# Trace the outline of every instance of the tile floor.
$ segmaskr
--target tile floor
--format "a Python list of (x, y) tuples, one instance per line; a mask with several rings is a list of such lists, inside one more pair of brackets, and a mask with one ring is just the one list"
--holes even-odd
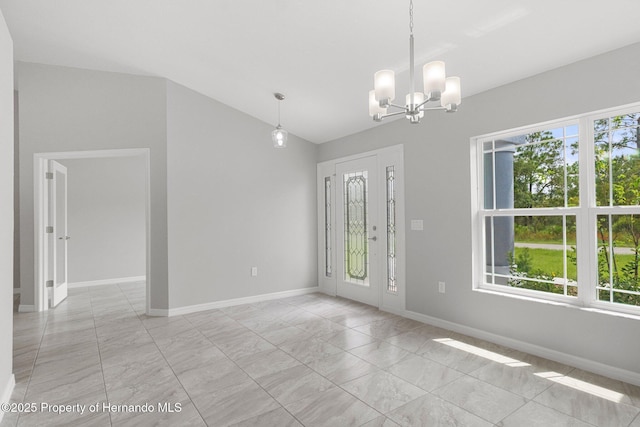
[[(166, 318), (147, 317), (144, 313), (144, 284), (123, 284), (70, 290), (69, 298), (51, 313), (16, 313), (14, 319), (14, 370), (17, 382), (12, 402), (37, 403), (37, 413), (6, 413), (0, 426), (157, 426), (346, 426), (583, 426), (640, 427), (640, 387), (594, 375), (571, 367), (390, 314), (343, 299), (314, 294)], [(76, 412), (59, 414), (41, 411), (41, 403), (87, 405), (84, 415)], [(129, 412), (121, 405), (137, 405), (148, 412)], [(168, 404), (181, 412), (162, 411), (158, 404)], [(107, 402), (113, 406), (110, 412), (99, 406)], [(99, 410), (89, 411), (96, 403)]]

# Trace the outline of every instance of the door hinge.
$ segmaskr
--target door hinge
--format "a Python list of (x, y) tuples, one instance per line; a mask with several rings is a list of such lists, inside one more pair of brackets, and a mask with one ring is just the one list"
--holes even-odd
[(53, 172), (46, 172), (45, 175), (45, 179), (53, 179), (54, 177), (54, 176)]
[(46, 287), (53, 287), (53, 280), (47, 280), (45, 283)]
[(53, 226), (46, 226), (45, 232), (48, 233), (53, 233), (54, 229), (53, 231)]

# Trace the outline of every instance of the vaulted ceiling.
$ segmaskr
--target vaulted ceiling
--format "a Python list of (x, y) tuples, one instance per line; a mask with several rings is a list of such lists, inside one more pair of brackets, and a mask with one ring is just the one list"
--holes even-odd
[[(408, 0), (55, 0), (0, 0), (0, 6), (14, 39), (16, 60), (165, 77), (271, 124), (277, 122), (277, 105), (272, 93), (281, 92), (288, 96), (282, 105), (282, 125), (292, 133), (318, 144), (378, 125), (368, 116), (368, 91), (373, 87), (373, 72), (387, 67), (397, 72), (397, 97), (403, 99), (408, 90)], [(465, 97), (557, 67), (640, 41), (640, 0), (414, 0), (414, 25), (417, 67), (432, 59), (446, 60), (448, 75), (459, 75)], [(594, 97), (598, 86), (594, 81)]]

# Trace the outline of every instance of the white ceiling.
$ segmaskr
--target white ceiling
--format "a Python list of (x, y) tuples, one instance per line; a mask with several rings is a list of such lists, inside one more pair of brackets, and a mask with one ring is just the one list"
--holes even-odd
[[(14, 40), (16, 60), (165, 77), (209, 96), (270, 124), (277, 122), (277, 105), (272, 93), (281, 92), (288, 96), (282, 105), (282, 125), (292, 133), (318, 144), (375, 126), (368, 114), (368, 92), (373, 86), (373, 72), (387, 67), (397, 71), (397, 99), (408, 93), (408, 0), (55, 0), (0, 0), (0, 5)], [(464, 97), (607, 51), (640, 41), (640, 0), (414, 0), (416, 67), (432, 59), (446, 60), (448, 75), (460, 75)]]

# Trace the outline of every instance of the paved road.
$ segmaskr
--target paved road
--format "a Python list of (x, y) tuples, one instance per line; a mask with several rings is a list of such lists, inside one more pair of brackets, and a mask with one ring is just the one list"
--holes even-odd
[[(533, 249), (543, 249), (558, 250), (562, 250), (563, 246), (560, 244), (550, 244), (528, 243), (524, 243), (516, 242), (515, 245), (517, 247), (525, 247)], [(614, 253), (619, 254), (634, 254), (633, 248), (623, 247), (614, 247)], [(570, 249), (571, 244), (568, 248)]]

